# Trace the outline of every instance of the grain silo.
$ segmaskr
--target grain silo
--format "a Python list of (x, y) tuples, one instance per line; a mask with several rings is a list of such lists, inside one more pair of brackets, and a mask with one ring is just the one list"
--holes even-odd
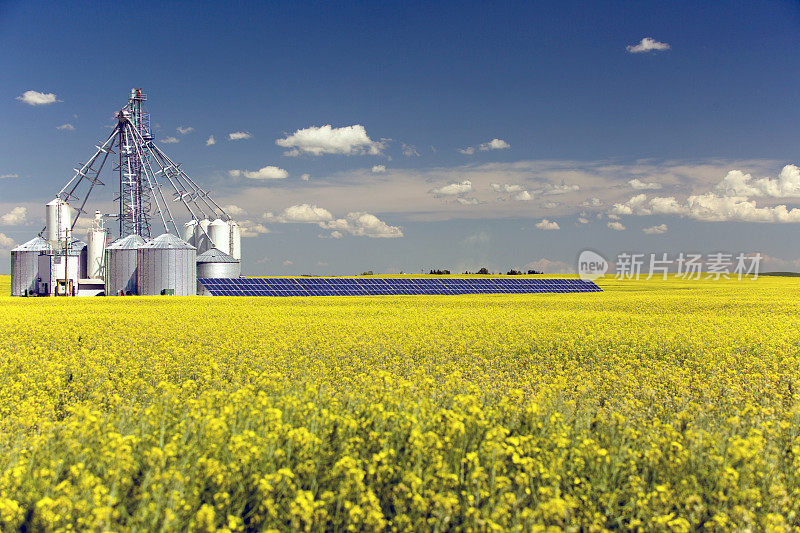
[(11, 296), (23, 296), (36, 295), (38, 291), (37, 280), (39, 272), (38, 261), (38, 257), (40, 253), (48, 249), (47, 242), (42, 238), (38, 236), (11, 250)]
[(166, 233), (146, 243), (139, 248), (137, 254), (137, 287), (139, 295), (158, 295), (162, 294), (187, 295), (196, 295), (196, 248), (174, 235)]
[(241, 228), (239, 224), (233, 220), (229, 220), (230, 231), (230, 251), (229, 253), (233, 258), (241, 261)]
[(192, 246), (196, 246), (195, 229), (197, 225), (197, 221), (193, 219), (188, 222), (184, 224), (183, 228), (182, 237), (184, 241), (192, 245)]
[(72, 239), (69, 250), (71, 254), (73, 253), (79, 256), (78, 263), (79, 267), (78, 276), (79, 279), (86, 279), (87, 277), (88, 247), (86, 242), (76, 239)]
[(212, 248), (201, 254), (196, 258), (197, 268), (197, 278), (239, 278), (241, 273), (240, 261), (216, 248)]
[[(159, 147), (150, 125), (150, 116), (146, 108), (147, 95), (135, 87), (130, 91), (127, 103), (114, 114), (116, 120), (105, 140), (97, 144), (92, 155), (74, 169), (74, 174), (45, 206), (45, 229), (33, 240), (17, 248), (12, 255), (13, 294), (68, 295), (83, 296), (129, 294), (196, 294), (196, 255), (216, 246), (226, 254), (241, 256), (241, 230), (222, 206)], [(81, 217), (89, 214), (90, 196), (94, 198), (103, 190), (113, 193), (115, 209), (94, 212), (94, 221), (88, 228), (87, 243), (74, 239), (73, 228), (83, 227)], [(182, 226), (173, 215), (172, 202), (183, 207), (190, 220)], [(109, 181), (103, 172), (112, 174), (111, 183), (119, 183), (119, 190), (103, 189)], [(109, 245), (109, 233), (120, 238)], [(150, 245), (139, 255), (140, 247), (149, 241)], [(172, 199), (164, 193), (168, 183)], [(117, 222), (106, 230), (105, 222)], [(164, 232), (162, 236), (150, 241), (152, 236)]]
[(194, 230), (195, 240), (194, 244), (197, 253), (202, 253), (214, 246), (210, 243), (209, 228), (211, 221), (205, 217), (196, 224)]
[(230, 254), (230, 227), (228, 223), (220, 219), (216, 219), (208, 226), (209, 236), (211, 240), (210, 248), (216, 248), (226, 254)]
[(55, 199), (45, 205), (46, 215), (46, 238), (52, 249), (61, 249), (65, 244), (71, 235), (72, 219), (72, 210), (68, 203), (57, 196)]
[[(196, 262), (197, 266), (197, 278), (240, 278), (241, 272), (240, 261), (216, 248), (212, 248), (197, 256)], [(211, 295), (208, 291), (199, 281), (197, 284), (197, 295)]]
[(108, 231), (102, 227), (102, 220), (97, 212), (92, 226), (88, 229), (87, 234), (86, 278), (94, 279), (98, 280), (103, 279), (104, 271), (105, 250), (107, 243)]
[(143, 238), (137, 235), (130, 235), (112, 242), (105, 250), (105, 294), (109, 296), (124, 294), (137, 294), (137, 250), (146, 243)]

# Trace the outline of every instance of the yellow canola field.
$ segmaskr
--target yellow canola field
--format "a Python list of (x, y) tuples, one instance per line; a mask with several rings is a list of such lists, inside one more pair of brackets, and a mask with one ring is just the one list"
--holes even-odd
[[(0, 298), (0, 528), (4, 530), (335, 530), (583, 530), (799, 530), (800, 502), (800, 278), (763, 278), (753, 281), (600, 281), (605, 293), (579, 294), (274, 298), (130, 297), (82, 299)], [(8, 277), (0, 287), (8, 295)]]

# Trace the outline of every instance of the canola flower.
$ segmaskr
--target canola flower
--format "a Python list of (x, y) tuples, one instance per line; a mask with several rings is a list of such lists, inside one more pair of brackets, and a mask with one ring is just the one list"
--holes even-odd
[[(90, 299), (0, 298), (0, 530), (140, 530), (257, 531), (269, 530), (470, 531), (741, 530), (798, 531), (800, 520), (800, 279), (763, 277), (754, 281), (600, 281), (604, 294), (568, 294), (274, 298), (209, 298), (145, 297)], [(8, 277), (0, 277), (0, 292), (8, 294)]]

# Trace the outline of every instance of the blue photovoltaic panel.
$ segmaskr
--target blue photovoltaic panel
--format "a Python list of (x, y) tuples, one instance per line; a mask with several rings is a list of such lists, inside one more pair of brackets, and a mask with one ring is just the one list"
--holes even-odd
[(591, 281), (576, 279), (484, 278), (332, 278), (199, 278), (198, 280), (212, 295), (227, 296), (322, 296), (347, 295), (351, 296), (364, 295), (420, 295), (514, 293), (555, 293), (602, 292), (601, 288)]

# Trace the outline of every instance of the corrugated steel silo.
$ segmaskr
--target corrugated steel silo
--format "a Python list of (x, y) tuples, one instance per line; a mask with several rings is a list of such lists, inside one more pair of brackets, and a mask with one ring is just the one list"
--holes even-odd
[[(241, 273), (240, 262), (229, 255), (215, 248), (212, 248), (201, 254), (196, 258), (197, 268), (197, 278), (239, 278)], [(211, 294), (198, 280), (197, 287), (197, 295), (209, 295)]]
[(39, 274), (38, 257), (41, 252), (48, 249), (47, 241), (38, 236), (11, 250), (11, 296), (24, 296), (27, 294), (35, 295), (38, 291), (37, 280)]
[(130, 235), (115, 241), (108, 246), (105, 251), (105, 295), (112, 296), (121, 294), (137, 294), (137, 250), (146, 243), (143, 238), (137, 235)]
[(76, 239), (72, 239), (70, 246), (70, 254), (74, 253), (79, 256), (78, 262), (79, 266), (78, 279), (87, 279), (87, 270), (88, 256), (87, 243), (81, 240)]
[(197, 266), (197, 278), (239, 278), (241, 273), (240, 261), (216, 248), (212, 248), (198, 256), (196, 260)]
[(137, 275), (138, 295), (158, 295), (167, 290), (173, 290), (175, 295), (196, 295), (196, 248), (174, 235), (166, 233), (142, 245), (137, 252)]

